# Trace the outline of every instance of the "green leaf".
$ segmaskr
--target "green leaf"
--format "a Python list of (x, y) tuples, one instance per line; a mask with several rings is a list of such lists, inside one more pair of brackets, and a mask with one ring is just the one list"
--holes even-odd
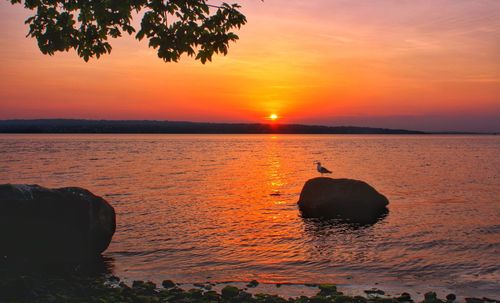
[[(122, 37), (122, 31), (130, 35), (136, 32), (135, 39), (140, 40), (147, 38), (149, 42), (149, 46), (158, 50), (158, 56), (166, 62), (176, 62), (185, 54), (193, 56), (203, 64), (212, 59), (214, 53), (227, 55), (229, 43), (237, 40), (238, 36), (230, 31), (247, 23), (245, 16), (239, 12), (240, 5), (223, 3), (216, 7), (208, 4), (206, 0), (178, 0), (174, 1), (152, 0), (134, 0), (130, 1), (108, 0), (93, 1), (57, 0), (10, 0), (11, 4), (22, 3), (26, 8), (34, 11), (34, 15), (26, 19), (25, 23), (29, 25), (28, 37), (36, 38), (41, 53), (50, 55), (60, 51), (76, 50), (77, 54), (86, 61), (94, 57), (99, 58), (106, 53), (110, 53), (112, 48), (108, 41), (109, 37), (115, 38)], [(140, 24), (138, 31), (133, 27), (132, 12), (145, 11)]]

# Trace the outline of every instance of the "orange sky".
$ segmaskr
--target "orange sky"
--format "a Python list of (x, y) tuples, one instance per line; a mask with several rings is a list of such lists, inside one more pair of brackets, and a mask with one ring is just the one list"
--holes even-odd
[(272, 113), (279, 114), (282, 122), (291, 123), (351, 124), (431, 130), (479, 130), (500, 131), (500, 14), (500, 0), (357, 0), (268, 0), (264, 1), (248, 0), (240, 2), (249, 22), (239, 33), (241, 39), (231, 46), (228, 57), (215, 57), (214, 62), (204, 65), (185, 56), (180, 63), (163, 63), (146, 44), (129, 37), (114, 40), (112, 54), (86, 63), (73, 52), (47, 56), (40, 54), (34, 39), (25, 38), (27, 27), (23, 22), (30, 13), (19, 5), (13, 6), (6, 1), (0, 3), (0, 118), (46, 118), (50, 117), (120, 119), (149, 119), (262, 122)]

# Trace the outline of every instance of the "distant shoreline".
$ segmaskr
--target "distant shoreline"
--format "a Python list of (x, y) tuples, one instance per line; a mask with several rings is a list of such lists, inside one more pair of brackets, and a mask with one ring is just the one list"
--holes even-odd
[(290, 124), (237, 123), (218, 123), (175, 121), (141, 120), (94, 120), (72, 119), (16, 119), (14, 120), (0, 120), (0, 133), (23, 134), (393, 134), (424, 135), (436, 134), (459, 135), (490, 135), (494, 133), (452, 132), (428, 132), (400, 129), (394, 129), (350, 126), (333, 126)]

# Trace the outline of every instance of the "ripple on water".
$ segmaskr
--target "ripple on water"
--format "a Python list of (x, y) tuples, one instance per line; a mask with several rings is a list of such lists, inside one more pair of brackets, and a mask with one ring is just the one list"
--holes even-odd
[[(30, 136), (0, 135), (0, 181), (8, 183), (38, 183), (49, 187), (78, 186), (87, 188), (110, 201), (118, 212), (117, 231), (106, 255), (113, 257), (116, 274), (139, 279), (156, 279), (173, 278), (181, 282), (199, 282), (210, 276), (219, 281), (241, 281), (255, 279), (279, 283), (328, 282), (365, 285), (377, 283), (444, 286), (457, 291), (500, 297), (500, 258), (499, 219), (500, 137), (428, 136), (269, 136), (119, 135)], [(334, 171), (333, 177), (347, 177), (366, 181), (390, 198), (390, 213), (372, 224), (358, 225), (337, 220), (329, 221), (300, 218), (296, 203), (304, 181), (315, 176), (313, 160), (320, 160)]]

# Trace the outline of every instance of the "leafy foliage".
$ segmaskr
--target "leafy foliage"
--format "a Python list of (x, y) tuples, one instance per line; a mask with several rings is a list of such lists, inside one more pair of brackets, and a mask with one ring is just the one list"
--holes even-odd
[[(183, 53), (194, 57), (204, 63), (211, 60), (214, 53), (227, 55), (229, 43), (239, 38), (232, 30), (240, 27), (246, 23), (246, 17), (239, 11), (240, 5), (223, 3), (219, 5), (212, 5), (206, 0), (21, 0), (9, 0), (12, 4), (24, 2), (24, 7), (37, 12), (24, 22), (29, 25), (29, 32), (27, 36), (35, 38), (42, 53), (52, 55), (56, 52), (75, 49), (78, 55), (86, 61), (94, 57), (99, 58), (102, 54), (110, 53), (112, 48), (108, 38), (119, 38), (123, 33), (134, 34), (138, 40), (149, 39), (149, 46), (157, 50), (158, 56), (166, 62), (177, 62)], [(132, 23), (133, 15), (143, 16), (137, 32)]]

